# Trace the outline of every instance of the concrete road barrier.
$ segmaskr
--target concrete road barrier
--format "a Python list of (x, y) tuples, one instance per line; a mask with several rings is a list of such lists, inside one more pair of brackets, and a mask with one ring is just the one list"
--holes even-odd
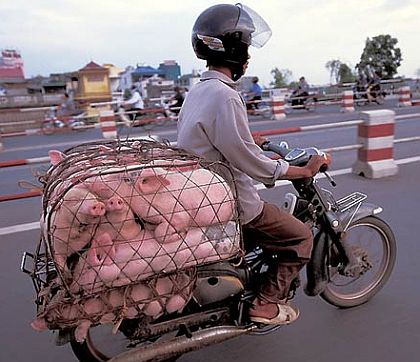
[(358, 125), (358, 141), (362, 146), (358, 151), (358, 159), (353, 165), (352, 169), (353, 173), (369, 178), (377, 178), (395, 175), (398, 173), (398, 167), (395, 162), (393, 157), (394, 147), (395, 112), (391, 110), (375, 110), (371, 111), (361, 112), (363, 123)]

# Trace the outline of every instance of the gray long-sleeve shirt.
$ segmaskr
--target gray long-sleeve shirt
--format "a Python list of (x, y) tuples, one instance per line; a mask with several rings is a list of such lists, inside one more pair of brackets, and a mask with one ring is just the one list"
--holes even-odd
[(185, 100), (178, 119), (178, 137), (177, 142), (178, 146), (210, 161), (223, 161), (231, 167), (236, 184), (241, 211), (240, 218), (245, 225), (259, 215), (262, 210), (263, 202), (260, 197), (252, 179), (268, 185), (274, 184), (276, 180), (286, 173), (288, 169), (288, 163), (281, 160), (276, 161), (265, 156), (259, 146), (255, 144), (249, 128), (246, 107), (242, 98), (236, 90), (236, 83), (224, 74), (216, 71), (208, 71), (203, 73), (200, 83), (193, 86)]

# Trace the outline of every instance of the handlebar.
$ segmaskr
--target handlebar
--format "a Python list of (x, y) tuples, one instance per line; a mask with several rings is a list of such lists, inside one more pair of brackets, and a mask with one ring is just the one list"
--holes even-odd
[[(279, 144), (275, 144), (271, 142), (266, 142), (260, 147), (264, 150), (273, 152), (281, 156), (288, 163), (293, 166), (305, 166), (313, 155), (318, 155), (323, 156), (326, 154), (315, 147), (303, 148), (296, 148), (290, 149), (285, 141)], [(319, 171), (325, 173), (328, 167), (327, 164), (323, 164)]]
[(283, 157), (284, 158), (291, 150), (286, 146), (278, 145), (271, 142), (266, 142), (261, 146), (263, 150), (273, 152)]

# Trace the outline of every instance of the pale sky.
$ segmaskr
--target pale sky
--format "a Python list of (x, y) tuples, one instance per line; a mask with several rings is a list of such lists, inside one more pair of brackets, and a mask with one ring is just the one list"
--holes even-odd
[[(235, 4), (229, 1), (191, 0), (0, 0), (0, 48), (18, 48), (24, 59), (26, 77), (78, 70), (92, 60), (99, 64), (110, 63), (123, 68), (129, 65), (144, 64), (156, 67), (164, 60), (173, 59), (180, 63), (182, 74), (191, 73), (192, 69), (205, 70), (205, 62), (195, 58), (190, 40), (192, 26), (199, 14), (209, 6), (222, 2)], [(258, 12), (272, 28), (273, 36), (262, 49), (251, 48), (251, 59), (247, 74), (260, 76), (262, 85), (268, 86), (272, 78), (270, 72), (274, 67), (291, 70), (295, 80), (304, 75), (310, 84), (328, 84), (330, 79), (325, 63), (332, 59), (339, 59), (353, 67), (358, 63), (367, 37), (388, 34), (398, 39), (404, 61), (398, 70), (399, 75), (414, 76), (420, 67), (420, 0), (247, 0), (242, 2)]]

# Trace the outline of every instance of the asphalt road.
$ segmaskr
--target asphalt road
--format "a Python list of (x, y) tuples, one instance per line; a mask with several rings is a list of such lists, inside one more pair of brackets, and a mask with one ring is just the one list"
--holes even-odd
[[(395, 268), (390, 280), (383, 290), (369, 303), (354, 309), (340, 310), (328, 305), (319, 299), (306, 297), (300, 290), (295, 301), (301, 310), (301, 317), (297, 322), (274, 333), (263, 337), (246, 336), (185, 355), (180, 362), (245, 361), (295, 361), (327, 362), (339, 360), (344, 362), (399, 361), (409, 362), (418, 360), (418, 343), (420, 339), (420, 312), (418, 280), (418, 262), (420, 255), (417, 232), (418, 182), (420, 175), (420, 141), (399, 144), (395, 145), (395, 158), (399, 164), (399, 175), (382, 179), (370, 180), (347, 173), (356, 158), (356, 151), (350, 151), (333, 153), (334, 161), (331, 171), (341, 174), (335, 177), (338, 184), (334, 192), (338, 197), (354, 191), (368, 193), (369, 201), (384, 207), (383, 217), (391, 226), (396, 236), (398, 245), (398, 256)], [(40, 217), (40, 198), (21, 200), (0, 203), (0, 318), (1, 322), (0, 333), (0, 361), (28, 362), (76, 361), (69, 346), (54, 347), (54, 335), (49, 332), (35, 332), (28, 326), (35, 316), (34, 293), (30, 278), (19, 271), (21, 256), (24, 251), (33, 251), (39, 236), (39, 230), (13, 232), (5, 227), (35, 222)], [(98, 131), (46, 136), (32, 136), (8, 138), (3, 141), (5, 149), (0, 155), (0, 161), (45, 156), (49, 149), (64, 149), (75, 143), (102, 138)], [(316, 145), (322, 148), (355, 144), (357, 132), (356, 126), (337, 129), (297, 133), (271, 138), (288, 140), (291, 145), (300, 146)], [(311, 113), (297, 111), (287, 116), (286, 120), (277, 122), (254, 117), (250, 120), (252, 130), (299, 126), (357, 119), (357, 113), (347, 114), (324, 110)], [(17, 185), (18, 180), (37, 182), (31, 172), (40, 166), (22, 166), (0, 170), (0, 195), (22, 192)], [(420, 106), (407, 109), (396, 109), (398, 115), (411, 114), (411, 118), (398, 118), (396, 124), (396, 138), (420, 136)], [(280, 203), (285, 192), (290, 191), (290, 185), (260, 192), (269, 201)], [(176, 137), (175, 125), (149, 131), (174, 141)], [(142, 134), (141, 129), (136, 129), (131, 135)], [(320, 181), (326, 185), (326, 180)]]

